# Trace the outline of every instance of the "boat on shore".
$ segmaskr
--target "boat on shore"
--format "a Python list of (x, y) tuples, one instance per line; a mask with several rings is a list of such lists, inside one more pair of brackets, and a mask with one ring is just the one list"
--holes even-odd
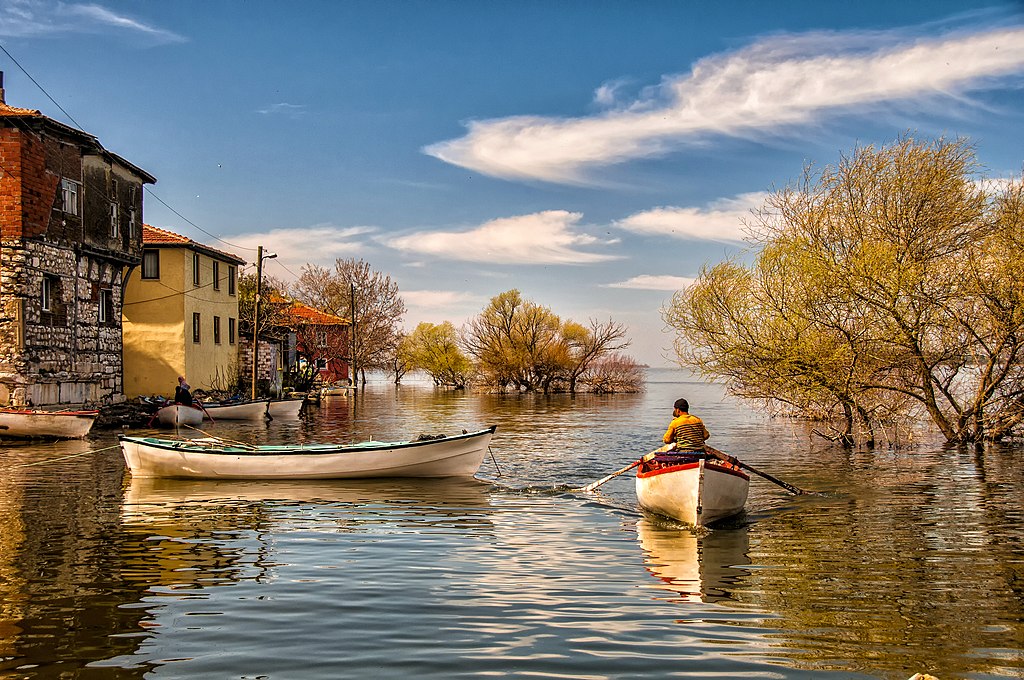
[(143, 477), (199, 478), (210, 479), (345, 479), (399, 477), (447, 477), (472, 476), (478, 471), (496, 427), (452, 436), (421, 436), (415, 440), (395, 442), (366, 441), (355, 444), (320, 444), (252, 445), (213, 437), (181, 440), (119, 435), (119, 441), (127, 466), (133, 475)]
[(268, 405), (267, 413), (273, 418), (297, 418), (304, 404), (304, 398), (293, 398), (291, 399), (271, 400)]
[(155, 414), (155, 418), (161, 425), (176, 428), (184, 426), (197, 426), (201, 424), (204, 416), (203, 410), (196, 406), (189, 406), (181, 404), (169, 404), (158, 409)]
[(50, 411), (34, 409), (11, 409), (0, 409), (0, 437), (25, 438), (43, 438), (76, 439), (85, 437), (91, 429), (99, 412), (95, 410)]
[(219, 419), (226, 420), (264, 420), (268, 414), (269, 399), (252, 400), (231, 402), (204, 402), (200, 405), (205, 412), (205, 416), (211, 420), (215, 421)]
[(738, 514), (743, 511), (748, 494), (750, 478), (740, 467), (705, 452), (686, 453), (662, 453), (640, 464), (637, 470), (635, 485), (639, 505), (648, 511), (697, 526), (703, 526)]

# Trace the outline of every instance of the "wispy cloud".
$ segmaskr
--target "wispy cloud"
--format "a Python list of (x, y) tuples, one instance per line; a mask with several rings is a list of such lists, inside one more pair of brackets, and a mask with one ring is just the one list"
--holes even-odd
[(187, 42), (186, 38), (172, 31), (152, 25), (140, 19), (116, 12), (99, 4), (69, 3), (51, 0), (9, 0), (0, 5), (0, 37), (33, 37), (60, 34), (86, 33), (94, 34), (118, 33), (130, 36), (143, 37), (151, 43), (162, 44)]
[(731, 198), (718, 200), (705, 207), (659, 207), (637, 213), (615, 222), (614, 226), (636, 233), (664, 236), (688, 240), (704, 240), (731, 243), (743, 242), (745, 237), (744, 224), (751, 216), (751, 211), (761, 207), (769, 194), (763, 192), (751, 192)]
[(406, 252), (455, 260), (501, 264), (522, 264), (533, 265), (556, 264), (587, 264), (618, 259), (618, 256), (585, 251), (581, 248), (614, 244), (616, 240), (601, 240), (577, 230), (582, 214), (559, 210), (551, 210), (536, 213), (491, 220), (466, 231), (423, 231), (382, 241), (388, 246)]
[[(255, 249), (262, 244), (266, 251), (276, 254), (278, 262), (296, 275), (300, 274), (299, 268), (306, 263), (330, 266), (339, 258), (358, 256), (364, 250), (366, 237), (377, 230), (372, 227), (362, 226), (344, 227), (326, 224), (302, 228), (285, 228), (256, 233), (250, 233), (232, 236), (228, 240), (250, 250), (235, 253), (251, 262), (255, 260)], [(291, 278), (287, 273), (277, 272), (280, 278)]]
[[(936, 97), (953, 96), (962, 104), (970, 103), (962, 95), (970, 90), (994, 86), (997, 78), (1024, 72), (1024, 28), (1015, 26), (925, 39), (908, 38), (906, 32), (772, 36), (736, 52), (710, 56), (696, 63), (688, 74), (665, 77), (658, 87), (647, 90), (630, 104), (590, 116), (574, 118), (522, 116), (468, 122), (466, 136), (426, 146), (423, 151), (446, 162), (498, 178), (585, 184), (588, 170), (631, 160), (660, 156), (712, 134), (737, 136), (771, 132), (806, 123), (832, 110), (851, 112), (889, 104), (907, 108), (931, 105)], [(597, 90), (595, 101), (607, 104), (615, 100), (615, 84)]]
[(306, 113), (307, 109), (306, 105), (299, 105), (283, 102), (272, 104), (256, 111), (258, 113), (268, 115), (281, 115), (290, 118), (297, 118), (301, 117)]
[(402, 290), (401, 295), (404, 301), (410, 305), (422, 309), (444, 309), (469, 305), (482, 305), (487, 299), (467, 292), (455, 291), (423, 290), (414, 290), (408, 291)]
[(624, 289), (668, 291), (675, 291), (680, 290), (694, 283), (695, 278), (669, 275), (645, 275), (636, 276), (621, 282), (606, 284), (602, 287)]

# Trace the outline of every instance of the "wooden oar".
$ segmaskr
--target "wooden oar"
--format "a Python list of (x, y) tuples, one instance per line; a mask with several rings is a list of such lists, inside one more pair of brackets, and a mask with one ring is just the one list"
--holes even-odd
[(590, 492), (607, 482), (616, 477), (647, 461), (651, 460), (659, 451), (654, 451), (645, 455), (639, 459), (624, 467), (592, 483), (578, 489), (573, 489), (573, 491)]
[(738, 459), (712, 447), (705, 445), (706, 452), (716, 458), (754, 473), (778, 485), (796, 495), (807, 495), (815, 493), (807, 491), (779, 479), (761, 471), (743, 462)]
[(202, 402), (198, 400), (194, 400), (194, 403), (198, 405), (201, 411), (211, 420), (211, 424), (215, 424), (215, 421), (213, 417), (205, 408)]

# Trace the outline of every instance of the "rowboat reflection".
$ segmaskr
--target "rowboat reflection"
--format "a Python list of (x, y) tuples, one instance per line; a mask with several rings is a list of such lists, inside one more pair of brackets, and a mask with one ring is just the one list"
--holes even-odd
[(488, 508), (491, 484), (472, 478), (336, 480), (205, 480), (131, 477), (125, 491), (122, 516), (126, 521), (149, 521), (162, 509), (174, 510), (178, 515), (183, 504), (211, 504), (225, 506), (261, 504), (286, 507), (295, 504), (320, 504), (362, 506), (392, 506), (429, 514), (449, 514), (453, 512)]
[(646, 516), (637, 520), (636, 529), (646, 569), (656, 580), (654, 587), (670, 592), (672, 596), (663, 599), (673, 602), (713, 602), (733, 599), (732, 592), (750, 573), (741, 566), (750, 564), (748, 553), (749, 544), (747, 527), (730, 528), (701, 534), (685, 528), (681, 529)]
[(431, 528), (455, 533), (491, 530), (492, 525), (489, 495), (492, 485), (470, 478), (408, 480), (238, 481), (196, 480), (131, 477), (125, 489), (121, 511), (125, 578), (146, 587), (201, 588), (260, 579), (274, 571), (283, 559), (280, 551), (287, 535), (297, 532), (333, 546), (346, 542), (345, 534), (365, 543), (376, 536)]

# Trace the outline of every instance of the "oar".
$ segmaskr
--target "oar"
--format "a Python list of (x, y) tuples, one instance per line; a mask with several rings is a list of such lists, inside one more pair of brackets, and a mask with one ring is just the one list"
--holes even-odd
[(199, 407), (207, 417), (211, 420), (211, 424), (215, 424), (215, 421), (212, 415), (206, 410), (204, 404), (199, 400), (194, 400), (194, 403), (198, 404)]
[(624, 467), (592, 483), (578, 489), (573, 489), (573, 491), (590, 492), (614, 478), (628, 471), (644, 462), (651, 460), (659, 451), (654, 451), (645, 455), (639, 459)]
[(815, 493), (807, 491), (779, 479), (757, 469), (743, 462), (738, 459), (712, 447), (705, 445), (705, 449), (707, 453), (718, 459), (747, 470), (764, 478), (778, 485), (796, 495), (807, 495)]

